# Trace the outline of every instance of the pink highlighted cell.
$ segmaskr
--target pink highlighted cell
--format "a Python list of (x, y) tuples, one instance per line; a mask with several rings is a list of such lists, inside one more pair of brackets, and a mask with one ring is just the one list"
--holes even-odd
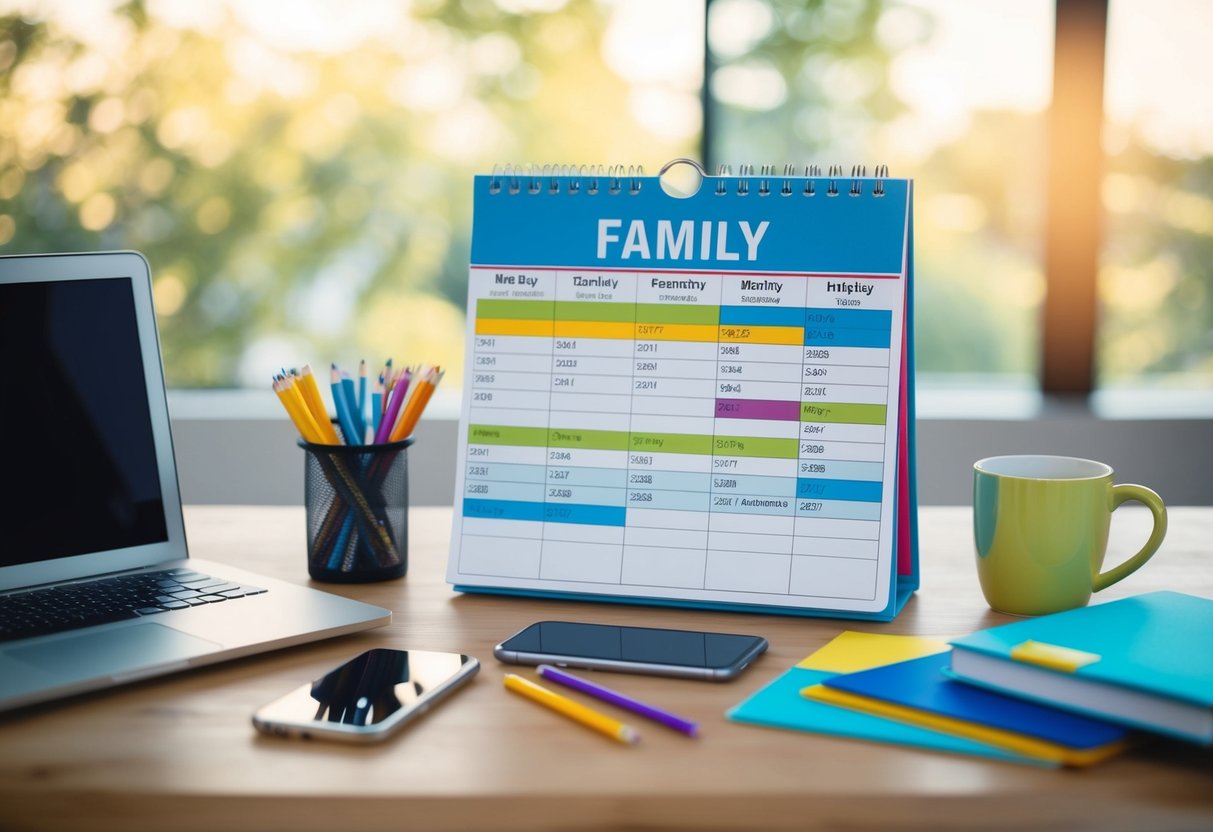
[(737, 399), (723, 399), (717, 398), (715, 412), (717, 418), (728, 418), (785, 421), (799, 421), (801, 404), (796, 401)]

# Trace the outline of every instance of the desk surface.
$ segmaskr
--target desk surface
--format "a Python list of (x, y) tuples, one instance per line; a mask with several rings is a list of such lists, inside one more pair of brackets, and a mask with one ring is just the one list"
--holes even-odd
[[(394, 609), (391, 627), (258, 656), (34, 709), (0, 719), (0, 828), (173, 830), (291, 829), (760, 829), (1213, 829), (1213, 752), (1169, 743), (1152, 745), (1086, 771), (1054, 771), (729, 723), (722, 713), (845, 629), (947, 637), (1008, 621), (984, 606), (972, 566), (968, 509), (928, 508), (921, 512), (922, 589), (893, 624), (457, 595), (443, 582), (450, 509), (418, 509), (412, 513), (410, 571), (406, 579), (379, 584), (322, 588)], [(505, 636), (541, 617), (756, 633), (768, 636), (771, 649), (738, 680), (724, 684), (615, 675), (608, 681), (618, 689), (670, 707), (702, 723), (703, 737), (693, 740), (651, 727), (638, 747), (621, 747), (504, 691), (491, 647)], [(483, 672), (468, 688), (384, 746), (356, 747), (259, 737), (248, 719), (254, 708), (372, 646), (459, 651), (480, 657)], [(305, 584), (303, 511), (299, 508), (192, 507), (185, 514), (193, 554)], [(1213, 597), (1213, 509), (1173, 509), (1169, 536), (1152, 564), (1101, 596), (1108, 599), (1164, 587)], [(1121, 558), (1146, 537), (1149, 515), (1128, 509), (1114, 517), (1112, 559)]]

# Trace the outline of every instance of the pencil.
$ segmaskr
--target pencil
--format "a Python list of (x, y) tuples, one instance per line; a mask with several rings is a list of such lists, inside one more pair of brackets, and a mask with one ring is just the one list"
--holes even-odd
[(284, 376), (275, 377), (272, 387), (282, 403), (296, 429), (305, 441), (316, 443), (319, 439), (318, 430), (298, 395), (292, 395), (292, 387)]
[(301, 416), (302, 421), (306, 424), (313, 443), (324, 443), (324, 437), (322, 431), (310, 411), (300, 388), (296, 371), (292, 369), (284, 381), (287, 395), (294, 403)]
[(326, 410), (313, 372), (309, 364), (304, 364), (299, 375), (300, 380), (299, 385), (305, 402), (327, 443), (337, 445), (341, 444), (341, 440), (333, 426)]
[(358, 439), (350, 444), (363, 444), (365, 435), (365, 423), (359, 412), (358, 405), (358, 399), (354, 380), (347, 373), (341, 372), (341, 388), (344, 394), (348, 414)]
[(372, 404), (371, 408), (372, 420), (372, 435), (377, 437), (382, 419), (382, 406), (384, 386), (384, 375), (381, 373), (376, 380), (371, 397)]
[(424, 380), (410, 400), (404, 414), (390, 436), (390, 441), (399, 441), (411, 435), (435, 390), (444, 375), (444, 371), (439, 371), (435, 368), (429, 377)]
[(507, 689), (525, 697), (591, 729), (599, 732), (623, 744), (634, 744), (639, 741), (640, 736), (636, 729), (515, 674), (505, 674), (504, 684)]
[(697, 735), (699, 727), (696, 723), (608, 688), (567, 673), (547, 664), (540, 664), (537, 669), (538, 674), (543, 678), (572, 688), (611, 704), (628, 710), (692, 737)]
[(365, 425), (365, 419), (367, 392), (367, 365), (365, 359), (359, 361), (359, 372), (357, 402), (358, 412), (361, 419)]
[(342, 383), (342, 376), (340, 370), (334, 362), (330, 370), (331, 390), (340, 425), (345, 436), (347, 445), (362, 445), (361, 437), (357, 434), (355, 424), (349, 411), (349, 404), (346, 398)]
[(378, 431), (374, 439), (376, 443), (388, 442), (410, 384), (411, 374), (408, 369), (404, 369), (399, 374), (393, 384), (390, 399), (386, 407), (385, 412)]

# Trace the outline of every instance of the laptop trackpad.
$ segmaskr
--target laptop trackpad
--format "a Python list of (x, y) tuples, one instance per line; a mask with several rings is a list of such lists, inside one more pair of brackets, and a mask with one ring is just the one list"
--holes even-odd
[(60, 676), (77, 679), (86, 679), (101, 676), (117, 676), (139, 669), (185, 661), (193, 657), (214, 652), (220, 645), (159, 624), (149, 623), (59, 638), (47, 643), (9, 650), (8, 655)]

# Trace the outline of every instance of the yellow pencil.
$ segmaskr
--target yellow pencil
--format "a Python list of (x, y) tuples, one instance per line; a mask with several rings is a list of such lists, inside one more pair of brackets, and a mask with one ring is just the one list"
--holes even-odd
[(291, 394), (291, 386), (284, 377), (274, 381), (273, 388), (282, 403), (294, 425), (302, 438), (309, 442), (317, 442), (319, 438), (316, 433), (318, 430), (310, 416), (302, 405), (299, 396)]
[(294, 375), (286, 376), (285, 383), (287, 395), (294, 402), (302, 420), (308, 427), (308, 433), (303, 434), (308, 441), (317, 444), (326, 444), (326, 439), (320, 427), (319, 427), (308, 406), (301, 391), (298, 377)]
[(444, 374), (435, 368), (419, 383), (406, 402), (404, 412), (399, 419), (389, 438), (389, 441), (399, 441), (411, 435), (437, 385)]
[(333, 426), (325, 407), (314, 375), (309, 364), (304, 364), (300, 372), (298, 385), (308, 409), (316, 423), (327, 444), (337, 445), (342, 444)]
[(639, 741), (640, 735), (634, 728), (515, 674), (505, 674), (504, 685), (508, 690), (522, 695), (572, 720), (625, 744), (634, 744)]

